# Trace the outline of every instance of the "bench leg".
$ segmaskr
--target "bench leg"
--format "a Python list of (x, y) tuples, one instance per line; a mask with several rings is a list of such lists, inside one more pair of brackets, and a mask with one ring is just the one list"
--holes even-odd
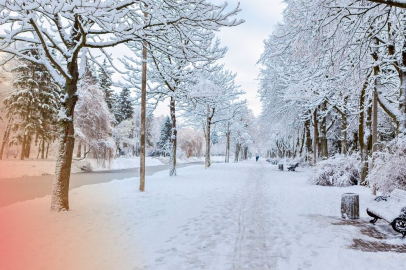
[(367, 210), (369, 209), (366, 210), (368, 215), (374, 219), (369, 221), (370, 223), (375, 225), (375, 223), (376, 223), (378, 219), (380, 219), (379, 217), (369, 211)]
[(369, 221), (370, 223), (375, 225), (375, 224), (379, 218), (375, 217), (374, 219)]

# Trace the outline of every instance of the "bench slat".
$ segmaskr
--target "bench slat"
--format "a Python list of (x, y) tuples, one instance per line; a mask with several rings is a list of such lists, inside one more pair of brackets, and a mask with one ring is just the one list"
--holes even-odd
[(406, 191), (400, 190), (401, 189), (397, 189), (393, 190), (390, 194), (390, 200), (396, 200), (400, 202), (406, 202)]

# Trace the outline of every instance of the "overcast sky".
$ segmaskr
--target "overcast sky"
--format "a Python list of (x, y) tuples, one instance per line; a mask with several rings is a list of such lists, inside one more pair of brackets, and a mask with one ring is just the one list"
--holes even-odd
[[(228, 0), (229, 7), (235, 7), (240, 1), (240, 6), (242, 10), (238, 18), (244, 19), (245, 23), (239, 26), (225, 29), (218, 33), (223, 46), (228, 46), (228, 51), (226, 57), (219, 62), (225, 63), (226, 68), (238, 74), (236, 80), (237, 84), (247, 93), (245, 97), (249, 102), (249, 107), (257, 117), (261, 112), (261, 103), (257, 96), (259, 66), (255, 64), (259, 59), (263, 51), (263, 42), (272, 32), (273, 27), (282, 20), (282, 13), (284, 6), (282, 0)], [(169, 110), (166, 104), (161, 104), (155, 113), (156, 116), (164, 114), (167, 115)], [(211, 0), (212, 3), (221, 4), (225, 2), (224, 0)]]

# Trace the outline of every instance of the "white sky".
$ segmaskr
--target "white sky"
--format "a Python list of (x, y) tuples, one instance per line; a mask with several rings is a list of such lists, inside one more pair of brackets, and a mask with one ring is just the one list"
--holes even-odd
[[(259, 59), (264, 47), (263, 42), (272, 32), (274, 25), (282, 20), (282, 12), (285, 6), (281, 0), (228, 0), (229, 7), (235, 7), (240, 2), (241, 11), (238, 17), (247, 21), (243, 24), (236, 27), (223, 29), (218, 35), (221, 40), (223, 46), (229, 47), (226, 57), (219, 62), (225, 63), (225, 67), (230, 70), (237, 73), (236, 83), (241, 86), (246, 93), (245, 97), (249, 103), (249, 107), (257, 117), (261, 112), (261, 103), (257, 95), (258, 82), (257, 79), (260, 67), (256, 64)], [(161, 104), (154, 113), (156, 116), (169, 114), (169, 109), (167, 104)], [(211, 0), (210, 2), (217, 4), (221, 4), (225, 2), (224, 0)]]

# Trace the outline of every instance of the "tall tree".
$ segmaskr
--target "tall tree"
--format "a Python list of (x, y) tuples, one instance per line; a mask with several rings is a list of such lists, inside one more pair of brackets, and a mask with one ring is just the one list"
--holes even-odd
[(110, 112), (113, 112), (114, 102), (115, 104), (115, 98), (114, 91), (112, 88), (112, 81), (111, 76), (112, 72), (108, 70), (107, 60), (105, 59), (104, 58), (103, 62), (98, 71), (98, 82), (100, 87), (103, 91), (105, 96), (105, 100)]
[[(30, 152), (30, 147), (33, 135), (42, 139), (42, 159), (44, 156), (45, 142), (55, 139), (55, 132), (56, 116), (59, 109), (59, 99), (60, 89), (54, 82), (51, 76), (43, 66), (30, 62), (20, 58), (19, 60), (20, 64), (11, 71), (15, 74), (14, 87), (14, 92), (4, 100), (6, 108), (6, 114), (9, 119), (13, 119), (14, 125), (14, 129), (19, 129), (21, 132), (21, 160), (29, 156)], [(34, 50), (27, 53), (33, 57), (38, 58), (38, 54)], [(10, 136), (10, 128), (7, 135)], [(11, 127), (11, 122), (8, 126)]]
[(158, 140), (157, 146), (158, 150), (162, 155), (167, 156), (171, 154), (171, 147), (172, 125), (170, 117), (166, 117), (163, 124), (161, 129), (159, 141)]
[(134, 113), (133, 100), (131, 96), (131, 92), (129, 88), (123, 88), (119, 94), (117, 100), (116, 99), (115, 113), (115, 117), (118, 123), (123, 122), (121, 121), (127, 120), (132, 118)]
[[(241, 22), (229, 19), (240, 11), (238, 7), (230, 12), (225, 13), (226, 4), (219, 6), (213, 5), (205, 1), (150, 0), (136, 1), (107, 0), (101, 2), (46, 0), (29, 0), (27, 1), (6, 1), (0, 2), (0, 26), (4, 29), (8, 29), (4, 34), (0, 34), (0, 51), (19, 56), (36, 63), (45, 66), (63, 90), (64, 96), (61, 109), (59, 113), (60, 139), (54, 185), (52, 194), (51, 211), (63, 211), (69, 209), (68, 195), (69, 191), (69, 182), (74, 146), (74, 128), (73, 124), (74, 110), (77, 100), (78, 81), (85, 72), (86, 57), (96, 62), (93, 50), (101, 50), (111, 64), (112, 59), (105, 49), (123, 44), (146, 42), (155, 48), (173, 55), (194, 56), (195, 41), (184, 45), (183, 40), (191, 40), (196, 41), (191, 33), (204, 29), (216, 30), (223, 26), (232, 26)], [(22, 53), (30, 49), (38, 50), (39, 59)], [(162, 34), (175, 31), (184, 38), (180, 40)], [(24, 42), (22, 46), (15, 46), (20, 40)], [(144, 21), (144, 14), (149, 16)]]

